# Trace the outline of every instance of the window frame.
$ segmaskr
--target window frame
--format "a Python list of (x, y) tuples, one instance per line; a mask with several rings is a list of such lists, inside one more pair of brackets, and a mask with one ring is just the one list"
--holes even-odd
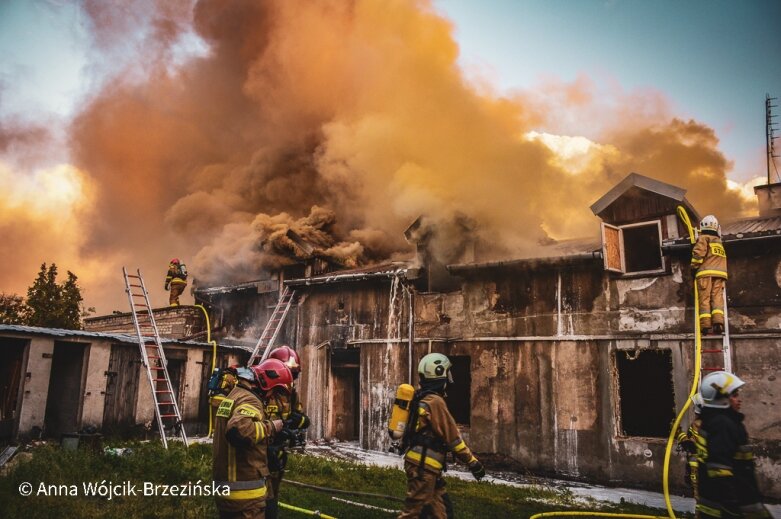
[[(635, 276), (639, 277), (643, 276), (661, 274), (665, 273), (667, 269), (666, 261), (661, 246), (663, 239), (661, 220), (659, 219), (645, 221), (622, 225), (613, 225), (602, 222), (601, 223), (603, 265), (605, 270), (617, 273), (627, 277)], [(626, 261), (625, 244), (623, 230), (629, 228), (635, 228), (645, 226), (650, 226), (655, 224), (657, 227), (659, 242), (659, 247), (658, 251), (661, 265), (659, 269), (626, 272)], [(616, 267), (609, 265), (608, 245), (609, 241), (606, 241), (606, 229), (614, 230), (618, 230), (618, 247), (621, 265), (619, 271)]]

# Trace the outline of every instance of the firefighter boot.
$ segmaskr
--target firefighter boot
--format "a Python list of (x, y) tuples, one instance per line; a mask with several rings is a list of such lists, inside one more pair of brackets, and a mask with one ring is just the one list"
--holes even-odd
[(723, 335), (724, 331), (724, 326), (720, 323), (714, 323), (713, 326), (713, 333), (716, 335)]

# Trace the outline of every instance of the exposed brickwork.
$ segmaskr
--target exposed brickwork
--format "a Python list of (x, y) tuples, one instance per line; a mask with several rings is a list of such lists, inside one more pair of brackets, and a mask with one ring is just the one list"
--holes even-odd
[[(202, 310), (194, 306), (178, 306), (153, 309), (154, 316), (161, 337), (178, 339), (190, 337), (201, 332), (205, 331), (205, 319)], [(131, 312), (126, 313), (87, 318), (84, 324), (85, 330), (97, 332), (109, 332), (135, 334)]]

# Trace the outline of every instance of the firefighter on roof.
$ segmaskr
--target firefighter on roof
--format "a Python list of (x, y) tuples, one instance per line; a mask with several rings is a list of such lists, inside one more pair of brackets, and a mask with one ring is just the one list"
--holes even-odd
[(724, 330), (724, 289), (727, 278), (727, 256), (720, 235), (720, 226), (715, 216), (709, 215), (703, 218), (700, 224), (700, 234), (692, 250), (691, 269), (697, 283), (700, 326), (703, 334), (709, 333), (712, 327), (715, 334), (722, 334)]
[(450, 370), (452, 364), (446, 356), (439, 353), (430, 353), (422, 358), (419, 364), (420, 388), (416, 393), (410, 407), (410, 417), (403, 441), (405, 468), (407, 479), (407, 494), (402, 512), (398, 519), (415, 518), (419, 517), (448, 518), (453, 516), (452, 503), (446, 491), (442, 474), (446, 467), (446, 453), (452, 451), (457, 459), (468, 466), (474, 477), (478, 480), (485, 476), (485, 470), (462, 439), (454, 419), (450, 413), (443, 397), (448, 383), (453, 381)]
[(179, 306), (179, 296), (183, 293), (187, 283), (187, 270), (185, 264), (181, 263), (178, 258), (172, 258), (169, 264), (168, 271), (165, 282), (165, 290), (168, 291), (170, 286), (169, 305), (172, 306)]
[(221, 519), (246, 518), (264, 519), (266, 502), (268, 469), (267, 447), (271, 439), (283, 431), (284, 425), (280, 420), (273, 420), (266, 416), (260, 396), (264, 396), (287, 379), (293, 379), (285, 366), (267, 366), (265, 362), (249, 369), (240, 367), (237, 371), (238, 379), (236, 385), (220, 403), (216, 414), (213, 445), (213, 478), (216, 485), (226, 485), (230, 490), (230, 496), (214, 496)]
[(267, 362), (272, 361), (283, 364), (290, 370), (292, 377), (289, 384), (285, 387), (279, 386), (264, 400), (267, 415), (274, 419), (284, 420), (285, 428), (282, 434), (275, 437), (268, 447), (269, 468), (270, 472), (269, 481), (269, 492), (266, 511), (266, 519), (276, 519), (278, 515), (278, 501), (279, 491), (287, 460), (286, 446), (302, 445), (304, 431), (309, 427), (310, 421), (304, 412), (293, 382), (298, 378), (301, 368), (298, 354), (291, 347), (284, 345), (272, 351)]

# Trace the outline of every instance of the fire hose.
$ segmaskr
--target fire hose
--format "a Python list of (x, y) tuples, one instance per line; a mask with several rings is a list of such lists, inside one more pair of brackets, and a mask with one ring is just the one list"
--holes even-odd
[[(216, 341), (211, 340), (211, 330), (209, 316), (207, 310), (201, 304), (195, 305), (195, 306), (201, 309), (205, 315), (207, 336), (207, 342), (212, 345), (213, 349), (212, 356), (211, 370), (210, 373), (214, 372), (216, 366), (217, 350), (217, 345)], [(211, 404), (209, 407), (209, 420), (208, 437), (211, 437), (213, 433), (213, 415), (212, 417), (213, 410)]]

